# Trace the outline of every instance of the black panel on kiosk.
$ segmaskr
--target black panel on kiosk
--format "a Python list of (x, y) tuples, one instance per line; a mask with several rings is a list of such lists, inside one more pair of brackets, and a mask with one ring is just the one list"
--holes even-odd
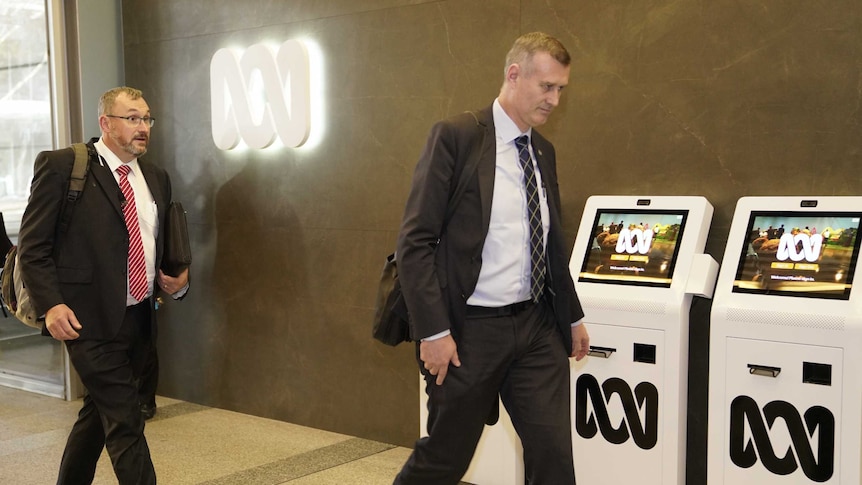
[(849, 299), (855, 267), (860, 247), (860, 240), (857, 236), (862, 218), (862, 212), (752, 211), (742, 248), (732, 292), (846, 300)]
[(598, 209), (592, 226), (593, 236), (584, 258), (578, 281), (587, 282), (661, 287), (670, 287), (689, 210), (627, 209)]

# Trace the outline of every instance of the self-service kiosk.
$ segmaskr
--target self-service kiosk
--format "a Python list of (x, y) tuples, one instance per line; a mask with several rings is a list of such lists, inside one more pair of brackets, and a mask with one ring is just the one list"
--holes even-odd
[(663, 197), (595, 196), (588, 199), (575, 242), (570, 267), (584, 312), (591, 343), (589, 357), (579, 362), (572, 361), (572, 416), (575, 471), (579, 483), (596, 484), (636, 483), (643, 484), (683, 484), (685, 480), (688, 346), (689, 311), (693, 295), (711, 297), (719, 264), (703, 252), (714, 208), (702, 197)]
[(857, 237), (862, 217), (862, 197), (744, 197), (737, 204), (715, 293), (711, 317), (707, 452), (708, 484), (750, 485), (819, 483), (832, 484), (859, 484), (862, 447), (862, 288), (855, 288), (853, 283), (862, 282), (857, 265), (861, 240)]

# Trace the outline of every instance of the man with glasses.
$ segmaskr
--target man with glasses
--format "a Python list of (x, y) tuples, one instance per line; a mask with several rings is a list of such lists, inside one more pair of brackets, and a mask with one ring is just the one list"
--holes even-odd
[(71, 149), (42, 152), (36, 158), (29, 202), (24, 214), (19, 239), (19, 268), (36, 309), (45, 318), (44, 332), (65, 343), (72, 362), (88, 392), (68, 439), (59, 470), (58, 484), (91, 484), (102, 448), (107, 448), (120, 485), (156, 484), (156, 478), (144, 432), (144, 419), (139, 408), (138, 379), (156, 338), (154, 293), (160, 289), (178, 299), (188, 288), (188, 270), (173, 278), (159, 270), (164, 244), (165, 214), (171, 200), (171, 183), (165, 170), (139, 158), (146, 153), (154, 120), (140, 90), (122, 86), (105, 92), (98, 103), (101, 138), (90, 140), (89, 171), (84, 189), (75, 203), (66, 230), (56, 230), (66, 201), (74, 155)]

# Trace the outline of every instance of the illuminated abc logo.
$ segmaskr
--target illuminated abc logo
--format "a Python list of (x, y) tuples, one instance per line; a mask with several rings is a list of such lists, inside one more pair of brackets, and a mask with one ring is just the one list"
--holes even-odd
[(277, 136), (286, 147), (299, 147), (308, 139), (310, 128), (310, 67), (308, 50), (300, 40), (289, 40), (275, 50), (264, 44), (253, 45), (240, 55), (229, 49), (220, 49), (212, 57), (211, 68), (212, 137), (217, 147), (224, 150), (234, 149), (242, 138), (249, 147), (259, 149), (271, 145)]
[[(825, 482), (831, 478), (834, 470), (835, 446), (835, 418), (829, 410), (820, 406), (813, 406), (804, 413), (804, 421), (794, 406), (787, 402), (778, 400), (767, 403), (763, 408), (763, 417), (756, 402), (749, 396), (738, 396), (732, 402), (730, 408), (730, 457), (733, 463), (742, 468), (753, 467), (759, 458), (766, 470), (776, 475), (788, 475), (801, 468), (806, 477), (815, 482)], [(793, 450), (788, 449), (781, 458), (776, 455), (768, 432), (779, 418), (785, 422), (790, 435)], [(816, 457), (811, 442), (812, 438), (817, 443), (818, 449)], [(750, 434), (750, 440), (746, 439), (746, 421)]]
[[(784, 261), (788, 259), (795, 262), (801, 261), (803, 258), (809, 262), (814, 262), (819, 259), (823, 238), (821, 234), (808, 235), (804, 233), (798, 233), (796, 234), (785, 234), (780, 238), (776, 256), (777, 260)], [(801, 242), (802, 252), (798, 251), (798, 246)]]
[[(605, 440), (614, 444), (621, 444), (627, 441), (630, 437), (639, 448), (646, 450), (652, 449), (656, 445), (658, 436), (658, 392), (655, 386), (648, 382), (640, 382), (633, 391), (626, 382), (619, 378), (613, 377), (606, 380), (601, 386), (593, 375), (583, 373), (576, 382), (575, 408), (575, 422), (577, 434), (586, 439), (591, 439), (600, 431)], [(615, 394), (619, 397), (623, 407), (625, 418), (617, 428), (611, 422), (607, 406)], [(588, 415), (588, 397), (594, 411)], [(641, 422), (641, 409), (645, 420)]]
[(653, 236), (652, 229), (643, 230), (639, 229), (623, 229), (619, 234), (615, 250), (618, 254), (625, 252), (629, 254), (648, 254)]

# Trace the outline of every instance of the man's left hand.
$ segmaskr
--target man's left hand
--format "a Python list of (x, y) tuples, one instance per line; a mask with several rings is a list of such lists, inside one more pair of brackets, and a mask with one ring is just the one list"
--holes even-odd
[(589, 336), (585, 324), (583, 323), (578, 325), (571, 327), (572, 339), (572, 353), (569, 357), (575, 357), (575, 361), (579, 361), (585, 357), (589, 350)]
[(160, 269), (158, 272), (158, 285), (168, 294), (173, 295), (187, 286), (188, 282), (188, 275), (189, 269), (187, 268), (176, 277), (174, 277), (167, 275)]

